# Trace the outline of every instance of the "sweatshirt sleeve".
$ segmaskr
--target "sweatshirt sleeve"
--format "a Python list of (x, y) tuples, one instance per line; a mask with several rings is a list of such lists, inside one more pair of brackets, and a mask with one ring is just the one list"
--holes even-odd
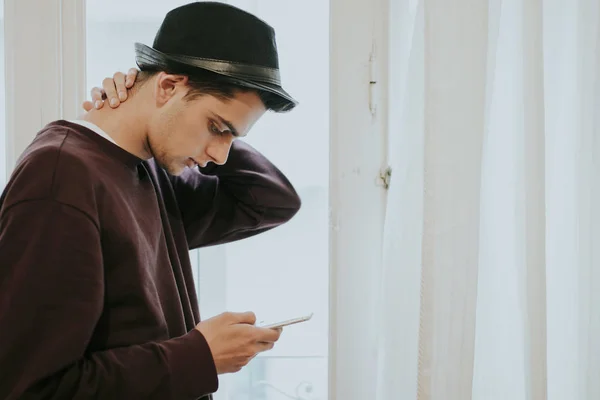
[(205, 168), (199, 170), (186, 170), (182, 175), (171, 177), (172, 183), (184, 223), (190, 249), (206, 246), (226, 243), (250, 237), (274, 228), (290, 220), (300, 209), (301, 201), (293, 186), (280, 170), (265, 157), (245, 142), (237, 140), (233, 143), (227, 162), (223, 165), (210, 164)]
[(218, 386), (217, 374), (209, 347), (201, 333), (194, 329), (183, 336), (159, 342), (153, 342), (89, 353), (87, 348), (103, 308), (104, 292), (103, 265), (99, 230), (93, 219), (79, 210), (51, 199), (21, 202), (1, 212), (0, 219), (0, 379), (0, 399), (194, 399), (215, 392)]

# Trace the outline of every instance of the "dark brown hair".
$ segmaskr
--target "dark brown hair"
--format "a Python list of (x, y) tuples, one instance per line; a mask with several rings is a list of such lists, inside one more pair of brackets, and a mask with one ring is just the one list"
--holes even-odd
[(255, 92), (260, 98), (266, 109), (276, 112), (286, 112), (292, 110), (295, 105), (283, 98), (273, 93), (257, 89), (249, 88), (237, 83), (230, 78), (208, 71), (196, 72), (195, 70), (193, 74), (160, 70), (145, 70), (139, 72), (135, 84), (140, 86), (157, 74), (162, 71), (169, 74), (180, 75), (184, 75), (188, 77), (188, 83), (190, 90), (185, 97), (188, 100), (192, 100), (204, 95), (211, 95), (222, 100), (228, 100), (234, 97), (236, 92)]

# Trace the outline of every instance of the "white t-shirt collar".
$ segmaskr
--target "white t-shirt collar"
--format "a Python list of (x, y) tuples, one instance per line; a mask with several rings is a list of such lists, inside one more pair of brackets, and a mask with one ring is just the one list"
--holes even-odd
[(93, 131), (102, 137), (116, 145), (118, 145), (108, 134), (96, 125), (90, 122), (83, 120), (70, 120), (69, 122), (83, 126)]

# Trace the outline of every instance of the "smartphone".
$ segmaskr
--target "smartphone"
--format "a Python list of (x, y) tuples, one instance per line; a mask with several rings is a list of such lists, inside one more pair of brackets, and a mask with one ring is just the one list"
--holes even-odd
[(262, 328), (276, 329), (295, 324), (307, 321), (311, 319), (313, 315), (313, 313), (310, 314), (305, 316), (304, 316), (292, 319), (282, 321), (275, 323), (267, 324), (265, 325), (261, 324), (257, 325)]

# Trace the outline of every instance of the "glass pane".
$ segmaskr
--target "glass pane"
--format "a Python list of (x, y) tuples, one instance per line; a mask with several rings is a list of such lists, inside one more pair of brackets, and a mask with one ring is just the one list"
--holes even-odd
[(86, 4), (87, 22), (86, 32), (87, 38), (87, 55), (86, 59), (87, 67), (87, 81), (88, 93), (93, 87), (101, 85), (103, 79), (117, 71), (125, 72), (130, 68), (135, 66), (134, 43), (139, 42), (152, 45), (154, 37), (165, 15), (170, 10), (191, 1), (171, 0), (150, 3), (144, 0), (87, 0)]
[[(224, 311), (255, 311), (260, 319), (270, 320), (286, 319), (310, 312), (315, 313), (312, 321), (287, 328), (275, 349), (261, 355), (239, 373), (221, 376), (221, 386), (215, 400), (276, 400), (289, 398), (306, 400), (327, 399), (328, 271), (329, 92), (329, 1), (311, 0), (292, 2), (277, 0), (239, 0), (228, 2), (256, 14), (274, 27), (277, 33), (283, 82), (288, 91), (300, 101), (300, 107), (288, 114), (268, 114), (255, 125), (246, 140), (273, 161), (292, 181), (303, 201), (303, 208), (291, 222), (270, 232), (239, 242), (192, 252), (194, 266), (198, 266), (196, 273), (202, 316), (206, 318)], [(124, 71), (135, 65), (133, 43), (137, 41), (151, 45), (155, 34), (166, 12), (190, 1), (87, 0), (87, 81), (88, 91), (116, 71)], [(311, 21), (310, 29), (306, 29), (306, 21)]]
[(6, 134), (5, 136), (6, 129), (5, 106), (5, 64), (4, 33), (4, 1), (0, 1), (0, 162), (0, 188), (3, 188), (6, 182), (6, 168), (7, 164), (6, 157)]
[(327, 391), (327, 374), (322, 372), (327, 370), (327, 359), (323, 357), (276, 357), (266, 356), (257, 358), (249, 368), (244, 369), (238, 373), (233, 381), (229, 386), (227, 397), (220, 394), (215, 398), (226, 398), (230, 400), (282, 400), (286, 399), (303, 400), (325, 400)]

